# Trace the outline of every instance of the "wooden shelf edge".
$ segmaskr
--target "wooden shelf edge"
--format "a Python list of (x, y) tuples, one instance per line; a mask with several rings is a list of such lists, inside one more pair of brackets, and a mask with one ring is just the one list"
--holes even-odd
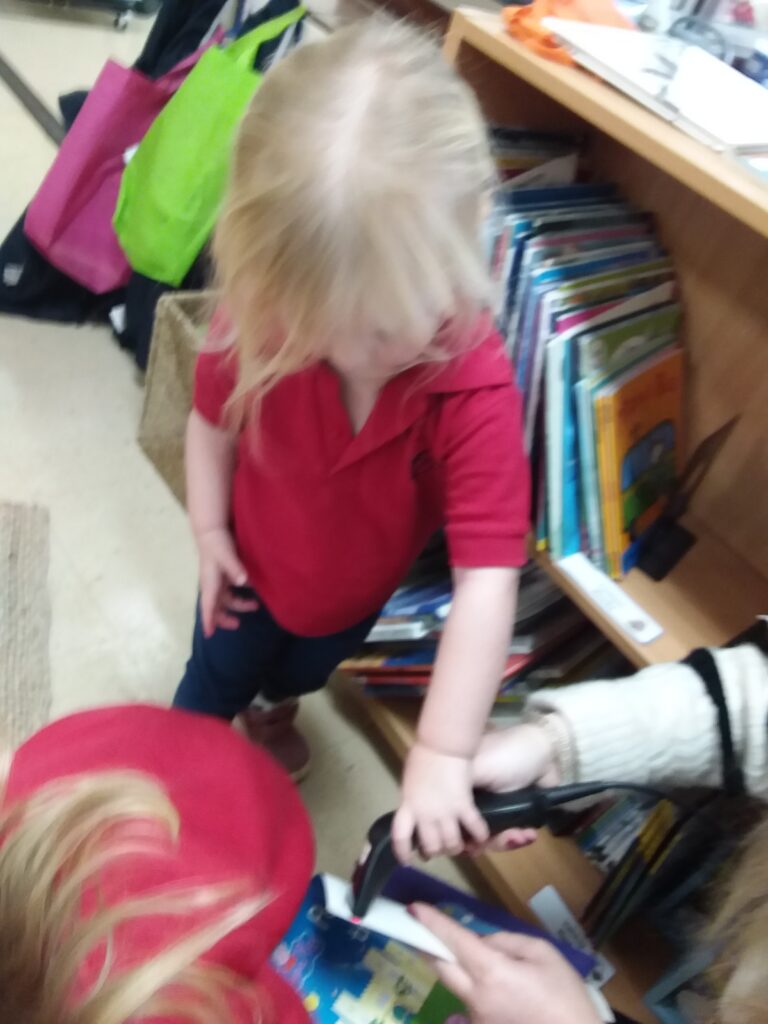
[[(583, 856), (575, 844), (568, 839), (557, 839), (544, 829), (536, 843), (526, 849), (507, 854), (490, 854), (479, 857), (473, 863), (474, 868), (509, 911), (533, 923), (539, 923), (528, 907), (528, 900), (543, 887), (552, 884), (577, 917), (600, 882), (600, 874)], [(601, 951), (618, 971), (603, 991), (612, 1006), (642, 1024), (653, 1024), (655, 1019), (642, 1000), (643, 995), (658, 979), (669, 963), (669, 956), (665, 946), (647, 926), (640, 921)], [(411, 701), (384, 701), (364, 696), (357, 684), (343, 683), (346, 695), (371, 724), (392, 754), (399, 760), (404, 759), (413, 741), (417, 709)], [(647, 953), (641, 960), (637, 956), (638, 942)]]
[(581, 69), (563, 66), (539, 57), (507, 33), (500, 15), (460, 6), (451, 20), (445, 46), (446, 57), (453, 62), (462, 43), (466, 43), (649, 161), (763, 236), (768, 238), (768, 189), (733, 160), (697, 141), (616, 89)]
[(656, 583), (638, 570), (633, 570), (617, 585), (659, 622), (665, 633), (650, 644), (640, 644), (615, 624), (573, 580), (546, 553), (534, 555), (537, 561), (557, 584), (633, 664), (639, 667), (683, 659), (694, 647), (717, 646), (728, 642), (749, 626), (768, 606), (768, 581), (691, 516), (684, 521), (697, 538), (696, 543), (665, 580)]

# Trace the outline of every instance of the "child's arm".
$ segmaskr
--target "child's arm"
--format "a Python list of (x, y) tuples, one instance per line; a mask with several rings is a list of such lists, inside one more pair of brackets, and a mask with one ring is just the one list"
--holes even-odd
[(427, 856), (459, 852), (466, 844), (461, 835), (461, 825), (480, 843), (487, 839), (487, 828), (474, 805), (471, 789), (472, 764), (502, 677), (514, 623), (519, 572), (512, 568), (454, 569), (454, 593), (452, 606), (438, 650), (434, 672), (418, 725), (417, 738), (406, 763), (401, 804), (393, 826), (393, 841), (400, 860), (410, 859), (415, 830), (421, 851)]
[(238, 556), (229, 525), (232, 483), (236, 454), (237, 439), (227, 430), (214, 426), (193, 408), (188, 421), (186, 440), (186, 476), (188, 513), (199, 556), (200, 600), (203, 628), (206, 635), (211, 635), (217, 627), (233, 629), (239, 625), (238, 613), (256, 610), (258, 602), (232, 593), (230, 587), (241, 587), (247, 584), (247, 573)]

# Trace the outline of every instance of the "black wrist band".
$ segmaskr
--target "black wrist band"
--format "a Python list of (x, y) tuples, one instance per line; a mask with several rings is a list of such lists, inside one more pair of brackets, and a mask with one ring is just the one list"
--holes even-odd
[(681, 663), (692, 668), (700, 677), (710, 698), (716, 707), (721, 746), (723, 781), (723, 788), (729, 796), (742, 795), (746, 789), (742, 770), (737, 761), (735, 754), (728, 710), (721, 681), (716, 662), (710, 650), (703, 648), (692, 651)]

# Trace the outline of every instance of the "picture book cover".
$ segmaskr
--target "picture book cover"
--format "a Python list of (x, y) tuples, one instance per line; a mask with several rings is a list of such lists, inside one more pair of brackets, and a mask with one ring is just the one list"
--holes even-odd
[(601, 501), (595, 441), (595, 435), (591, 387), (586, 379), (581, 379), (576, 384), (574, 389), (577, 417), (577, 428), (579, 455), (580, 492), (586, 533), (586, 552), (591, 561), (599, 568), (605, 571), (601, 510)]
[(562, 367), (562, 474), (562, 552), (565, 557), (582, 549), (582, 524), (585, 510), (584, 497), (581, 493), (576, 396), (574, 390), (578, 377), (578, 356), (576, 350), (576, 338), (586, 328), (612, 322), (616, 324), (643, 311), (655, 310), (669, 304), (674, 297), (675, 281), (666, 281), (627, 297), (554, 317), (554, 336), (566, 339)]
[[(462, 1004), (437, 982), (436, 976), (422, 955), (395, 941), (353, 923), (331, 916), (326, 909), (322, 880), (316, 876), (292, 925), (272, 956), (273, 967), (298, 991), (314, 1024), (470, 1024)], [(415, 869), (397, 869), (385, 889), (384, 895), (407, 905), (419, 899), (437, 906), (476, 932), (483, 934), (504, 930), (544, 936), (544, 933), (500, 910), (483, 903)], [(593, 958), (562, 943), (554, 943), (583, 977), (587, 977), (596, 965)]]
[(636, 267), (578, 280), (545, 292), (542, 297), (537, 337), (534, 341), (534, 349), (529, 364), (529, 378), (524, 392), (525, 432), (527, 451), (531, 449), (538, 405), (541, 395), (541, 383), (546, 343), (557, 325), (555, 318), (564, 315), (591, 317), (636, 294), (666, 283), (674, 290), (674, 277), (669, 260), (660, 260)]
[(632, 363), (649, 355), (662, 344), (672, 342), (678, 335), (681, 319), (681, 307), (677, 301), (672, 301), (652, 310), (643, 312), (619, 322), (611, 322), (594, 331), (584, 332), (579, 339), (579, 376), (596, 380), (621, 372)]
[(516, 210), (502, 215), (506, 237), (506, 255), (502, 264), (502, 276), (504, 287), (500, 327), (503, 333), (507, 333), (511, 316), (517, 304), (520, 271), (527, 247), (533, 240), (545, 234), (550, 234), (577, 226), (592, 227), (619, 222), (625, 219), (633, 213), (624, 202), (598, 201), (568, 206), (549, 206), (525, 210)]
[(547, 411), (547, 495), (550, 549), (555, 559), (577, 552), (581, 544), (578, 451), (576, 432), (576, 415), (572, 391), (577, 375), (573, 349), (576, 339), (589, 328), (604, 324), (619, 324), (649, 306), (656, 306), (670, 297), (674, 285), (668, 282), (616, 302), (605, 304), (577, 313), (554, 317), (553, 332), (546, 339), (544, 382)]
[[(342, 663), (341, 670), (357, 676), (364, 676), (368, 681), (384, 686), (390, 685), (397, 686), (423, 686), (428, 683), (432, 670), (432, 664), (406, 666), (408, 665), (398, 665), (393, 668), (377, 664), (375, 658), (370, 666), (365, 664), (366, 659), (362, 658)], [(546, 647), (527, 654), (509, 655), (503, 671), (502, 680), (506, 682), (516, 677), (521, 672), (535, 664), (547, 653)]]
[(521, 285), (521, 297), (517, 317), (510, 322), (507, 344), (508, 350), (513, 352), (516, 365), (518, 386), (524, 391), (528, 377), (528, 361), (532, 353), (533, 341), (536, 337), (542, 296), (546, 291), (590, 274), (646, 262), (661, 255), (658, 245), (649, 238), (637, 241), (630, 241), (564, 258), (534, 269)]
[(683, 351), (677, 347), (662, 351), (599, 390), (597, 395), (602, 423), (601, 428), (607, 431), (603, 446), (603, 458), (606, 463), (603, 499), (605, 508), (604, 526), (608, 540), (609, 527), (605, 517), (610, 517), (610, 534), (618, 540), (619, 572), (627, 572), (636, 562), (639, 537), (657, 518), (682, 468)]
[(432, 615), (439, 619), (446, 619), (452, 598), (452, 581), (448, 578), (436, 583), (400, 587), (385, 605), (380, 616), (385, 619), (393, 617), (406, 616), (423, 616)]
[[(610, 250), (620, 251), (622, 247), (645, 240), (649, 243), (652, 239), (648, 224), (608, 223), (586, 231), (581, 223), (576, 229), (565, 233), (543, 234), (530, 240), (526, 246), (520, 263), (514, 303), (506, 330), (513, 346), (511, 350), (515, 359), (520, 359), (530, 315), (530, 284), (533, 274), (537, 269), (568, 264), (583, 259), (591, 254), (603, 254)], [(525, 387), (521, 379), (520, 386)]]

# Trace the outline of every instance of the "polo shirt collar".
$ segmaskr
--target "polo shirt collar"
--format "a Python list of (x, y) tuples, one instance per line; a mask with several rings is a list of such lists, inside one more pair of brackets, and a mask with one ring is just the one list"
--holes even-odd
[(338, 407), (333, 412), (344, 416), (334, 429), (337, 438), (348, 433), (348, 443), (342, 445), (338, 457), (331, 459), (333, 473), (340, 471), (403, 434), (426, 413), (429, 396), (474, 391), (484, 388), (508, 385), (512, 379), (511, 366), (489, 316), (479, 321), (475, 328), (476, 336), (467, 350), (447, 363), (420, 366), (404, 372), (391, 380), (384, 386), (368, 419), (359, 433), (354, 435), (343, 403), (339, 378), (330, 366), (322, 364), (320, 370), (321, 385), (326, 391), (324, 398)]

